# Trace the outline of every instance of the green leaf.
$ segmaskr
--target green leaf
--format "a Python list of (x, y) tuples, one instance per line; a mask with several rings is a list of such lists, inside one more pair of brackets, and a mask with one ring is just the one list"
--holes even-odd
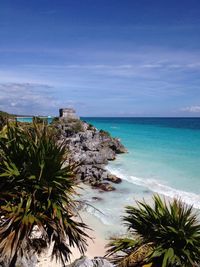
[(164, 255), (162, 266), (163, 267), (167, 267), (174, 255), (174, 251), (173, 248), (169, 248), (168, 251), (167, 249)]

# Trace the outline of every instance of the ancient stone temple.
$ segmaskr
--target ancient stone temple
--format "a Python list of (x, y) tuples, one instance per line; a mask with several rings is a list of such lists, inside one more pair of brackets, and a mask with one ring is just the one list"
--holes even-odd
[(61, 108), (63, 109), (59, 109), (60, 117), (60, 118), (67, 119), (67, 120), (70, 119), (79, 119), (79, 118), (76, 113), (76, 111), (72, 108)]

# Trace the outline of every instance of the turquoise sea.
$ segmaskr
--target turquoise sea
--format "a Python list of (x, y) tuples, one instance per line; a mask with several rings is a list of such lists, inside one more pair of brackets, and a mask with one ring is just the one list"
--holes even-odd
[(128, 150), (128, 153), (119, 155), (116, 160), (108, 164), (108, 169), (119, 176), (123, 179), (123, 183), (119, 184), (115, 192), (99, 194), (97, 191), (88, 191), (88, 199), (93, 203), (92, 196), (100, 196), (103, 200), (92, 204), (99, 210), (93, 210), (93, 213), (100, 218), (104, 223), (111, 224), (118, 222), (118, 218), (122, 215), (125, 205), (131, 204), (136, 200), (140, 200), (144, 198), (149, 202), (153, 193), (158, 193), (167, 197), (177, 197), (182, 199), (185, 203), (193, 205), (195, 208), (200, 209), (200, 118), (83, 118), (88, 122), (92, 124), (99, 129), (103, 129), (110, 132), (112, 136), (118, 137)]

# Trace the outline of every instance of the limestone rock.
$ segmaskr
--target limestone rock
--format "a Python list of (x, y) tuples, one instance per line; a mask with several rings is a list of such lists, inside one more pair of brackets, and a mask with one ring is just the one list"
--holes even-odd
[(114, 265), (112, 264), (107, 260), (101, 257), (95, 257), (95, 258), (91, 260), (84, 256), (79, 259), (76, 260), (71, 264), (66, 267), (114, 267)]
[(88, 259), (90, 258), (85, 257), (80, 257), (82, 258), (76, 260), (71, 264), (67, 266), (69, 267), (94, 267), (92, 260)]
[(107, 182), (99, 182), (101, 183), (97, 182), (93, 184), (92, 183), (93, 188), (96, 188), (102, 190), (100, 191), (105, 191), (109, 192), (110, 191), (114, 191), (115, 189), (116, 188), (109, 183)]
[(93, 262), (93, 266), (96, 267), (114, 267), (114, 265), (112, 264), (107, 260), (101, 257), (96, 257), (91, 261)]
[(112, 174), (108, 174), (107, 180), (117, 184), (122, 182), (122, 179), (118, 177), (117, 176)]
[(57, 124), (54, 126), (58, 128), (59, 136), (59, 142), (64, 144), (69, 153), (69, 161), (74, 162), (78, 165), (76, 169), (77, 180), (94, 186), (95, 184), (100, 186), (101, 190), (108, 191), (114, 190), (114, 187), (108, 184), (102, 182), (106, 180), (112, 183), (120, 183), (121, 179), (117, 177), (110, 174), (109, 171), (105, 170), (105, 165), (110, 161), (115, 159), (117, 154), (126, 152), (125, 147), (121, 143), (119, 139), (113, 138), (110, 135), (110, 134), (104, 131), (100, 131), (91, 125), (78, 119), (74, 119), (70, 120), (59, 120)]

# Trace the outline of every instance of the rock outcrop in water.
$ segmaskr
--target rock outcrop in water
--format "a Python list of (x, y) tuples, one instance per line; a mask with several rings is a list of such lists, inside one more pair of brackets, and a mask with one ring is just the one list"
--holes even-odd
[(103, 191), (110, 191), (115, 190), (114, 186), (110, 183), (120, 183), (121, 179), (112, 174), (105, 169), (105, 165), (110, 161), (115, 159), (117, 154), (123, 153), (127, 152), (125, 148), (121, 143), (119, 139), (111, 137), (109, 133), (102, 130), (98, 130), (91, 125), (78, 119), (68, 119), (65, 117), (61, 117), (55, 125), (59, 130), (59, 139), (61, 142), (64, 141), (70, 155), (69, 160), (78, 164), (76, 172), (78, 180), (82, 181), (83, 183), (90, 184), (93, 188), (97, 188)]

